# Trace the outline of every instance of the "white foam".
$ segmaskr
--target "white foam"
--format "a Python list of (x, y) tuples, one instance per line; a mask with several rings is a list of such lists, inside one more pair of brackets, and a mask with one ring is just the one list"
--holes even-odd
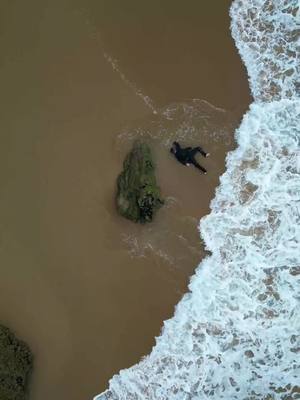
[(121, 69), (120, 69), (118, 61), (111, 56), (111, 55), (104, 51), (103, 55), (105, 59), (111, 66), (114, 71), (118, 73), (122, 81), (139, 97), (140, 97), (147, 107), (150, 108), (153, 114), (157, 114), (158, 112), (155, 105), (154, 104), (153, 100), (147, 95), (139, 88), (137, 87), (135, 83), (128, 79)]
[[(203, 260), (192, 279), (187, 293), (177, 307), (173, 318), (165, 322), (162, 333), (150, 355), (131, 368), (122, 371), (111, 379), (109, 389), (95, 399), (142, 400), (234, 399), (243, 400), (299, 399), (300, 385), (300, 219), (300, 103), (298, 92), (299, 71), (291, 49), (298, 46), (290, 40), (299, 16), (296, 0), (235, 0), (231, 9), (233, 35), (248, 69), (253, 95), (257, 102), (251, 106), (236, 134), (237, 148), (227, 156), (227, 171), (221, 178), (221, 183), (212, 202), (210, 215), (202, 219), (200, 226), (201, 235), (212, 255)], [(283, 72), (292, 65), (294, 69), (293, 75), (275, 75), (272, 65), (279, 65)], [(275, 43), (281, 43), (284, 48), (278, 55)], [(262, 71), (267, 71), (270, 80), (264, 78)], [(274, 81), (279, 88), (274, 92), (272, 88)], [(271, 20), (273, 26), (264, 32)]]
[(300, 29), (299, 0), (234, 0), (230, 13), (232, 20), (232, 35), (235, 40), (238, 49), (248, 71), (252, 93), (256, 100), (267, 101), (278, 100), (282, 98), (292, 98), (300, 93)]
[(158, 112), (154, 103), (152, 99), (139, 88), (134, 82), (130, 80), (120, 68), (118, 60), (116, 59), (110, 54), (105, 50), (105, 45), (99, 30), (95, 24), (90, 17), (87, 9), (85, 7), (75, 10), (83, 19), (90, 33), (90, 34), (99, 45), (104, 58), (115, 72), (119, 75), (120, 79), (124, 82), (124, 84), (132, 90), (136, 96), (138, 96), (151, 111), (153, 114), (157, 114)]
[(194, 142), (196, 144), (200, 143), (204, 146), (213, 142), (218, 143), (220, 140), (227, 145), (232, 145), (232, 138), (230, 134), (234, 126), (233, 116), (230, 112), (215, 106), (202, 99), (188, 99), (182, 102), (176, 102), (157, 110), (156, 116), (146, 117), (144, 121), (139, 120), (137, 127), (130, 126), (122, 131), (118, 136), (118, 142), (128, 144), (128, 141), (133, 141), (138, 138), (151, 139), (159, 142), (160, 146), (164, 146), (169, 149), (173, 141), (176, 140), (184, 143), (188, 140), (190, 144)]

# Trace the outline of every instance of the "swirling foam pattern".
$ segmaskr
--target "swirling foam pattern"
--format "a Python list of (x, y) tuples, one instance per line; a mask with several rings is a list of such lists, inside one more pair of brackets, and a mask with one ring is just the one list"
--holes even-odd
[(300, 153), (300, 101), (297, 91), (299, 79), (297, 60), (297, 23), (298, 13), (297, 2), (293, 0), (236, 0), (231, 9), (233, 35), (250, 75), (252, 92), (256, 102), (250, 108), (236, 134), (238, 148), (227, 156), (227, 171), (221, 178), (221, 183), (211, 204), (211, 214), (201, 220), (200, 232), (211, 255), (202, 261), (190, 283), (190, 290), (178, 305), (173, 318), (165, 322), (162, 333), (150, 355), (131, 368), (122, 371), (110, 380), (110, 388), (95, 399), (102, 400), (189, 400), (194, 399), (291, 400), (300, 398)]
[(300, 45), (300, 25), (299, 0), (235, 0), (231, 8), (232, 28), (232, 35), (235, 40), (238, 49), (248, 71), (252, 93), (255, 99), (265, 101), (278, 100), (282, 98), (291, 98), (300, 93), (300, 59), (299, 55)]

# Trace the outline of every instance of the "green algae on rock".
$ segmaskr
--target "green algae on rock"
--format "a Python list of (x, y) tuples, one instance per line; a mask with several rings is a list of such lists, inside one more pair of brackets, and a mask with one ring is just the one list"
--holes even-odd
[(136, 142), (123, 163), (123, 171), (119, 176), (117, 182), (117, 211), (123, 216), (133, 221), (142, 223), (151, 222), (155, 213), (164, 203), (161, 197), (160, 190), (156, 180), (155, 169), (150, 148), (146, 143)]
[(33, 366), (33, 356), (28, 346), (22, 341), (16, 338), (14, 334), (7, 328), (1, 325), (0, 326), (0, 400), (24, 400), (28, 398), (28, 382)]

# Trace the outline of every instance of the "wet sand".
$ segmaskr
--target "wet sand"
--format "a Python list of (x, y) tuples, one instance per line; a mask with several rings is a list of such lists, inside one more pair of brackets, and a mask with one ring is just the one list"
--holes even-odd
[[(35, 370), (32, 382), (31, 400), (88, 399), (105, 388), (110, 377), (121, 369), (133, 364), (150, 351), (165, 319), (171, 317), (175, 305), (185, 291), (189, 277), (203, 255), (197, 230), (197, 221), (209, 211), (209, 204), (224, 166), (225, 153), (233, 146), (232, 133), (249, 102), (246, 74), (230, 38), (228, 10), (230, 1), (206, 2), (192, 1), (188, 6), (178, 1), (155, 2), (121, 1), (30, 1), (2, 2), (0, 6), (1, 23), (0, 42), (2, 53), (0, 66), (1, 106), (0, 161), (0, 320), (28, 342), (35, 355)], [(141, 126), (152, 126), (154, 116), (151, 109), (136, 92), (135, 87), (151, 98), (156, 109), (192, 98), (204, 99), (231, 112), (225, 136), (215, 138), (203, 133), (201, 142), (212, 154), (211, 158), (203, 161), (209, 171), (207, 177), (177, 164), (169, 154), (167, 144), (163, 137), (155, 140), (150, 136), (158, 171), (158, 179), (168, 203), (150, 227), (137, 226), (117, 217), (114, 206), (115, 180), (121, 169), (122, 160), (132, 141), (125, 135)], [(122, 77), (103, 56), (104, 52), (118, 61)]]

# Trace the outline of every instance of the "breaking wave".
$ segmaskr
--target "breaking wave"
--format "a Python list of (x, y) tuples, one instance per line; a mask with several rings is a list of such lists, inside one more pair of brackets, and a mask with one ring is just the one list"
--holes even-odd
[(227, 168), (211, 204), (211, 214), (201, 220), (200, 232), (211, 255), (202, 261), (191, 280), (189, 291), (177, 306), (174, 317), (164, 323), (163, 331), (150, 355), (131, 368), (122, 371), (111, 379), (109, 389), (94, 399), (142, 400), (235, 399), (243, 400), (300, 399), (300, 246), (300, 122), (299, 75), (299, 3), (295, 0), (235, 0), (231, 8), (232, 33), (249, 74), (252, 93), (255, 100), (235, 135), (238, 147), (227, 156)]
[(254, 99), (264, 101), (279, 100), (282, 98), (294, 98), (296, 93), (299, 95), (300, 91), (300, 59), (299, 55), (300, 37), (300, 20), (299, 0), (235, 0), (231, 8), (230, 13), (232, 20), (232, 35), (235, 40), (236, 45), (247, 68), (252, 92)]

